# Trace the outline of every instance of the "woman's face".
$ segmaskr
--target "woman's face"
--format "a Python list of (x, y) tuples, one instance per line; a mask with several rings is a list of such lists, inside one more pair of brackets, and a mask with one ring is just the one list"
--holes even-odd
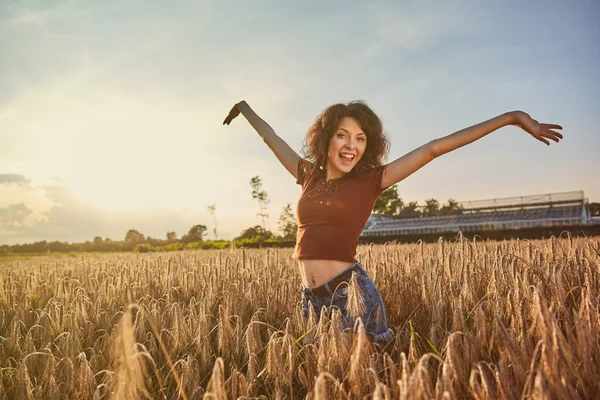
[(356, 119), (349, 117), (344, 117), (340, 122), (338, 128), (331, 138), (329, 143), (327, 161), (328, 179), (334, 179), (339, 178), (348, 173), (357, 165), (365, 151), (367, 144), (367, 136), (362, 130)]

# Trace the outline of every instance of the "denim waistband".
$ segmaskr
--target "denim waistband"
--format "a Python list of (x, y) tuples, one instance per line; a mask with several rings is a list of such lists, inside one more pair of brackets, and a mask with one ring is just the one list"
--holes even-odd
[(349, 281), (352, 276), (352, 272), (357, 271), (355, 272), (361, 271), (366, 273), (365, 269), (360, 262), (356, 262), (349, 267), (348, 268), (321, 285), (313, 288), (308, 288), (301, 284), (300, 283), (300, 288), (303, 293), (308, 294), (313, 294), (314, 291), (318, 291), (322, 292), (323, 287), (327, 293), (331, 295), (336, 290), (336, 286), (343, 281)]

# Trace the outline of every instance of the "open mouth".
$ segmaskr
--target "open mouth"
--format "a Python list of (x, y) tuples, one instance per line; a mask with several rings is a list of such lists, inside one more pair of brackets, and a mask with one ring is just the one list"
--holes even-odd
[(356, 156), (354, 154), (346, 153), (341, 153), (339, 157), (340, 157), (341, 161), (342, 164), (347, 165), (352, 164)]

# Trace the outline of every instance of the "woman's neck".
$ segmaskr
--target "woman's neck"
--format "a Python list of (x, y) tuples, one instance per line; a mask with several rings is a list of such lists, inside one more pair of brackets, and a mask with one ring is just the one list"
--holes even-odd
[(337, 171), (337, 175), (330, 173), (330, 171), (328, 170), (326, 171), (326, 175), (325, 177), (327, 182), (332, 181), (330, 180), (338, 179), (346, 175), (345, 173)]

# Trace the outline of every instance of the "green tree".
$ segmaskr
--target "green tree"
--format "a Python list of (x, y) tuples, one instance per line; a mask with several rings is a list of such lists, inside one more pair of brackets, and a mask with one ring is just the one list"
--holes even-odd
[(96, 236), (93, 241), (93, 243), (97, 244), (99, 243), (103, 243), (103, 239), (101, 237), (97, 236)]
[(171, 232), (167, 232), (166, 237), (167, 237), (167, 241), (172, 242), (177, 241), (177, 236), (176, 232), (172, 231)]
[(216, 214), (216, 204), (214, 204), (207, 207), (207, 212), (213, 216), (213, 220), (214, 224), (213, 233), (216, 241), (217, 239), (218, 241), (217, 228), (217, 222), (215, 212)]
[(184, 235), (183, 236), (181, 240), (183, 243), (198, 242), (203, 241), (203, 238), (206, 234), (207, 228), (205, 225), (198, 224), (191, 227), (188, 233)]
[(442, 207), (439, 212), (439, 215), (453, 215), (460, 214), (462, 209), (462, 208), (459, 203), (455, 200), (451, 198), (450, 198), (447, 203), (443, 206)]
[(398, 196), (398, 188), (396, 184), (394, 184), (383, 191), (376, 201), (373, 211), (377, 214), (384, 215), (398, 215), (400, 211), (404, 206), (404, 202)]
[(136, 243), (140, 243), (144, 242), (145, 239), (144, 235), (137, 231), (138, 230), (130, 229), (126, 234), (125, 241), (128, 242)]
[(248, 228), (241, 233), (239, 237), (235, 238), (236, 240), (241, 239), (250, 239), (256, 237), (260, 237), (264, 239), (269, 239), (273, 237), (273, 233), (265, 229), (259, 225), (256, 225), (256, 226)]
[(425, 199), (425, 206), (423, 207), (425, 216), (431, 217), (432, 216), (437, 216), (439, 213), (439, 204), (438, 200), (434, 199), (435, 198)]
[(267, 230), (266, 229), (265, 219), (268, 220), (268, 216), (267, 207), (270, 201), (268, 198), (267, 194), (262, 188), (262, 182), (259, 176), (254, 176), (256, 177), (251, 178), (250, 184), (253, 190), (252, 193), (252, 198), (257, 200), (259, 204), (260, 212), (256, 215), (261, 217), (263, 229)]
[(288, 203), (283, 209), (280, 215), (279, 219), (278, 226), (283, 238), (287, 240), (291, 240), (296, 238), (298, 226), (296, 219), (292, 211), (291, 204)]
[(401, 217), (406, 218), (413, 218), (420, 217), (421, 215), (418, 204), (415, 200), (414, 202), (410, 202), (402, 208), (398, 215)]

